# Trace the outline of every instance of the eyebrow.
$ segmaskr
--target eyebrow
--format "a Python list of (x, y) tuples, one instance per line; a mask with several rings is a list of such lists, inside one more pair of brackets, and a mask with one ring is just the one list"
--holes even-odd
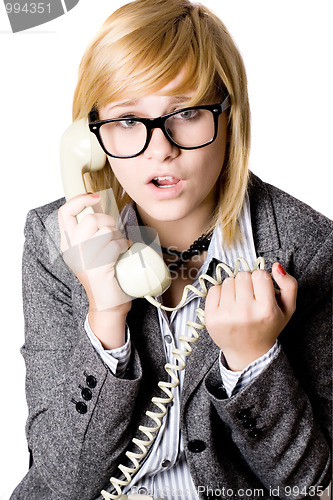
[[(138, 104), (138, 99), (134, 99), (130, 100), (124, 101), (118, 104), (113, 105), (111, 104), (109, 105), (111, 106), (106, 109), (109, 111), (115, 108), (122, 107), (128, 107), (133, 106)], [(171, 104), (178, 103), (186, 102), (190, 100), (192, 98), (188, 96), (172, 96), (171, 99)]]

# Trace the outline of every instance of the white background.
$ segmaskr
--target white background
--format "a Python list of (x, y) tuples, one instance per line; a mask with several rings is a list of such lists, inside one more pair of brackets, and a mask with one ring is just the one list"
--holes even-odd
[[(3, 213), (1, 220), (1, 260), (3, 264), (1, 276), (0, 393), (0, 500), (7, 500), (11, 491), (28, 470), (28, 459), (24, 428), (27, 414), (24, 391), (24, 364), (19, 351), (23, 341), (23, 322), (21, 292), (21, 258), (23, 243), (23, 228), (26, 214), (29, 209), (49, 202), (63, 196), (59, 167), (59, 138), (71, 120), (71, 106), (79, 62), (87, 44), (106, 17), (124, 2), (120, 0), (80, 0), (79, 4), (66, 15), (44, 25), (21, 33), (12, 34), (3, 3), (0, 4), (1, 109), (0, 126), (2, 187), (1, 194)], [(253, 126), (251, 169), (264, 180), (274, 184), (309, 204), (327, 216), (332, 217), (332, 122), (333, 118), (332, 31), (332, 0), (203, 0), (204, 4), (211, 8), (221, 17), (232, 34), (244, 58), (248, 74)]]

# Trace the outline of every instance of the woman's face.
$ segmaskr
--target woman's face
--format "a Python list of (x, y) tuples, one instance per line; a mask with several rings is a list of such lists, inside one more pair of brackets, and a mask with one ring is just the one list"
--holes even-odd
[[(225, 111), (219, 117), (218, 135), (214, 142), (200, 149), (192, 150), (183, 150), (171, 144), (160, 129), (154, 129), (148, 148), (140, 155), (134, 158), (126, 159), (119, 159), (108, 157), (112, 169), (123, 188), (136, 203), (140, 215), (145, 221), (145, 215), (158, 221), (174, 221), (179, 220), (203, 211), (211, 215), (215, 207), (215, 185), (221, 171), (225, 155), (227, 136), (227, 119)], [(178, 82), (178, 77), (158, 92), (134, 100), (113, 102), (99, 109), (99, 116), (100, 120), (123, 117), (154, 118), (187, 107), (187, 102), (194, 92), (188, 92), (181, 96), (170, 96), (170, 91)]]

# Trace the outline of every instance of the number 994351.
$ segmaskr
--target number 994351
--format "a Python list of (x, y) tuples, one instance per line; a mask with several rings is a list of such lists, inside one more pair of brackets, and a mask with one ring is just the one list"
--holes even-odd
[(304, 495), (308, 497), (320, 496), (324, 494), (324, 489), (320, 486), (301, 487), (297, 486), (285, 486), (284, 488), (284, 492), (285, 496), (290, 497), (299, 497), (299, 495)]
[(51, 3), (28, 3), (21, 4), (17, 2), (7, 2), (5, 5), (7, 13), (10, 14), (12, 13), (19, 14), (17, 13), (36, 14), (51, 13)]

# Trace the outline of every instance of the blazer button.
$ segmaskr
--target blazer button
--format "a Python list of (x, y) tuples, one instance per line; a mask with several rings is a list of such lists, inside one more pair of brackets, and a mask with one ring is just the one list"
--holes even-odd
[(261, 433), (261, 429), (257, 428), (253, 429), (248, 432), (248, 436), (251, 438), (255, 438), (259, 437)]
[(92, 393), (90, 389), (88, 388), (82, 388), (81, 392), (82, 398), (86, 401), (90, 401), (92, 398)]
[(76, 404), (76, 408), (77, 412), (81, 414), (85, 414), (87, 411), (87, 405), (83, 402), (77, 402)]
[(238, 410), (236, 414), (237, 419), (242, 420), (247, 420), (250, 416), (251, 412), (251, 408), (243, 408), (245, 409)]
[(246, 429), (254, 429), (256, 426), (256, 419), (252, 418), (247, 418), (249, 419), (244, 419), (242, 422), (243, 427)]
[(227, 394), (225, 388), (221, 386), (221, 387), (216, 388), (215, 393), (214, 391), (214, 396), (218, 399), (227, 399)]
[(188, 450), (192, 452), (197, 453), (204, 451), (206, 447), (206, 445), (203, 441), (199, 440), (193, 440), (188, 442)]
[(88, 387), (91, 388), (95, 388), (97, 384), (97, 382), (96, 378), (92, 375), (88, 375), (86, 378), (86, 382)]

